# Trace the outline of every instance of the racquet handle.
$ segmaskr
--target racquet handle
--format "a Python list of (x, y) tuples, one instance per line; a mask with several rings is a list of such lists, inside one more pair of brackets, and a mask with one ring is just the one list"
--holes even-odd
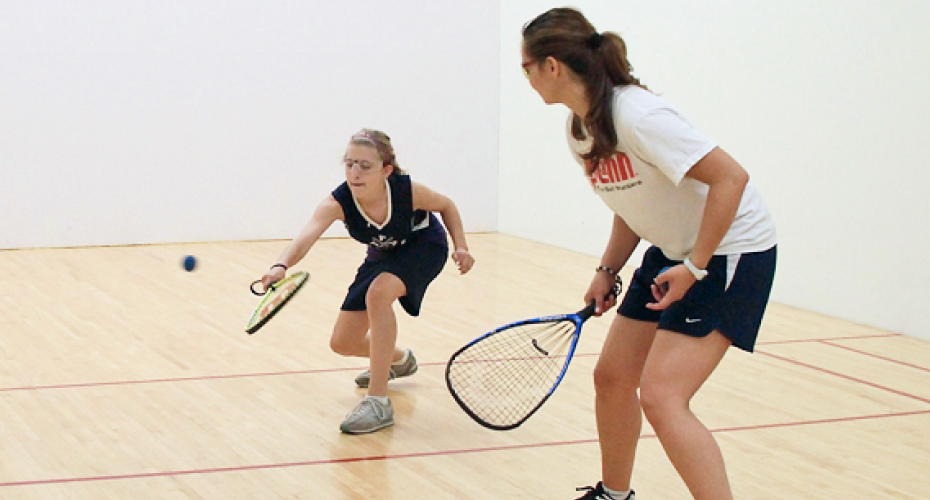
[(256, 290), (255, 285), (257, 284), (261, 284), (263, 280), (259, 279), (252, 282), (250, 286), (250, 289), (253, 294), (257, 296), (264, 296), (268, 289), (261, 291)]
[(581, 310), (576, 313), (583, 321), (586, 320), (592, 316), (596, 308), (596, 300), (591, 300), (585, 308)]

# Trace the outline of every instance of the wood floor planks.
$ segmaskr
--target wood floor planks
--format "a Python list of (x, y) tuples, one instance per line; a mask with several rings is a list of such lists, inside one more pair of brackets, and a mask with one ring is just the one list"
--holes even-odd
[[(465, 417), (445, 391), (443, 363), (463, 342), (508, 321), (577, 309), (598, 259), (506, 235), (473, 233), (468, 238), (477, 262), (472, 274), (459, 276), (451, 263), (431, 287), (420, 318), (409, 318), (398, 307), (399, 345), (413, 347), (422, 366), (416, 376), (391, 383), (397, 425), (366, 437), (339, 434), (339, 421), (363, 394), (352, 382), (366, 360), (336, 356), (328, 348), (329, 335), (341, 300), (365, 249), (346, 239), (323, 239), (298, 267), (311, 272), (311, 282), (272, 322), (253, 337), (243, 331), (255, 300), (247, 288), (276, 258), (285, 241), (0, 251), (0, 499), (184, 499), (478, 499), (488, 498), (575, 499), (574, 487), (597, 482), (599, 468), (591, 375), (610, 317), (591, 320), (586, 327), (567, 378), (547, 405), (518, 430), (500, 433), (486, 430)], [(726, 457), (737, 499), (803, 497), (821, 500), (870, 498), (924, 499), (930, 488), (930, 343), (772, 303), (767, 314), (756, 355), (732, 350), (695, 400), (694, 409), (716, 434)], [(634, 481), (639, 498), (689, 498), (647, 424), (643, 431)], [(200, 267), (190, 274), (181, 269), (182, 256), (196, 254)]]

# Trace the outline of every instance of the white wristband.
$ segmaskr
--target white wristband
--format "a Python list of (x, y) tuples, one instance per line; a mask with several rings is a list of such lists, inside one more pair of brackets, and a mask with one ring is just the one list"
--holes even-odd
[(700, 281), (706, 277), (709, 271), (697, 268), (690, 260), (690, 258), (685, 258), (683, 263), (694, 276), (696, 280)]

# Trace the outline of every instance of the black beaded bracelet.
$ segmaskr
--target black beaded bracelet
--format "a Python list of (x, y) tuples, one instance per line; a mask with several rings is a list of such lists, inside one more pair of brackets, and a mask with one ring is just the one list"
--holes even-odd
[(604, 271), (613, 276), (616, 278), (619, 274), (619, 270), (614, 270), (608, 267), (601, 265), (600, 265), (596, 268), (596, 272)]
[(282, 263), (276, 263), (269, 267), (272, 269), (278, 267), (279, 267), (285, 270), (285, 272), (288, 268), (288, 266)]

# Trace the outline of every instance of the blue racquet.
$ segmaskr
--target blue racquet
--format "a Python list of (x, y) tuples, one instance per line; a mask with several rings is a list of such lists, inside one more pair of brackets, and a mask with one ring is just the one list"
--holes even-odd
[(507, 324), (475, 339), (453, 354), (447, 364), (445, 379), (452, 397), (467, 414), (481, 425), (494, 430), (511, 430), (522, 424), (548, 400), (563, 379), (576, 348), (582, 325), (594, 314), (595, 302), (591, 301), (585, 308), (575, 313), (529, 319)]

